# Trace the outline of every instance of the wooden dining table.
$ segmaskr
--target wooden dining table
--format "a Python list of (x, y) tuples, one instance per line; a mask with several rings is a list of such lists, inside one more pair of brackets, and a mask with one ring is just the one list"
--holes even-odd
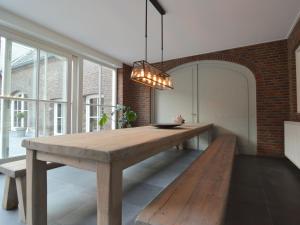
[(47, 137), (42, 137), (31, 139), (23, 140), (22, 146), (26, 148), (27, 177), (26, 196), (27, 196), (26, 219), (27, 225), (47, 225), (47, 173), (46, 162), (54, 162), (86, 170), (95, 171), (97, 179), (97, 225), (122, 225), (122, 171), (126, 168), (159, 153), (201, 134), (212, 129), (213, 124), (188, 124), (171, 129), (160, 129), (150, 126), (121, 129), (91, 133), (81, 133)]

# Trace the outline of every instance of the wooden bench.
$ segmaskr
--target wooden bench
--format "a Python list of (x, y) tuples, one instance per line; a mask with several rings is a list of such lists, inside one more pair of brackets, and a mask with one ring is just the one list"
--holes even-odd
[[(15, 209), (19, 206), (19, 214), (21, 221), (25, 223), (26, 219), (26, 163), (26, 159), (22, 159), (24, 160), (19, 160), (3, 164), (0, 165), (0, 172), (5, 174), (5, 183), (3, 199), (3, 208), (7, 210)], [(47, 162), (47, 170), (63, 166), (62, 164)]]
[(215, 139), (205, 152), (201, 155), (173, 182), (154, 199), (138, 216), (136, 221), (136, 225), (220, 225), (223, 223), (223, 219), (226, 206), (227, 198), (229, 187), (236, 146), (236, 137), (232, 135), (224, 135)]

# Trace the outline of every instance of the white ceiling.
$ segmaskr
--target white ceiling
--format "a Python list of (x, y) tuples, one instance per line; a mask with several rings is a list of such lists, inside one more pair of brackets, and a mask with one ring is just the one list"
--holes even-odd
[[(165, 58), (170, 59), (232, 48), (287, 38), (286, 37), (294, 23), (300, 10), (300, 0), (294, 0), (165, 0), (159, 0), (167, 12), (165, 18)], [(144, 0), (22, 0), (0, 0), (0, 7), (44, 26), (127, 63), (144, 58)], [(150, 3), (149, 12), (149, 36), (148, 53), (150, 62), (160, 61), (160, 16)]]

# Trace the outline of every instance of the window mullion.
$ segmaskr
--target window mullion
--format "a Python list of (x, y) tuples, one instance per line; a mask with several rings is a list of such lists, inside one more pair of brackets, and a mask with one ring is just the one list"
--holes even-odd
[(72, 93), (72, 89), (71, 91), (72, 83), (72, 70), (71, 57), (68, 57), (67, 60), (67, 77), (66, 84), (64, 84), (64, 87), (63, 87), (67, 96), (66, 95), (67, 101), (67, 109), (64, 117), (66, 118), (66, 133), (71, 133), (71, 116), (72, 108), (71, 110), (72, 104), (71, 105)]
[(83, 115), (84, 107), (88, 108), (83, 103), (83, 97), (82, 99), (83, 93), (83, 60), (80, 56), (78, 59), (78, 69), (77, 74), (78, 82), (76, 90), (77, 93), (73, 93), (78, 95), (76, 96), (77, 100), (77, 109), (76, 109), (78, 113), (77, 114), (77, 132), (82, 132), (83, 128), (82, 127)]
[(35, 135), (37, 138), (39, 135), (39, 103), (40, 87), (39, 83), (40, 77), (40, 49), (37, 49), (36, 66), (36, 98), (36, 110), (35, 115), (36, 113), (35, 124), (36, 124)]
[[(12, 44), (11, 40), (6, 39), (6, 40), (1, 38), (1, 46), (4, 50), (2, 54), (3, 54), (1, 58), (5, 61), (2, 62), (2, 95), (6, 95), (10, 94), (11, 80), (10, 76), (11, 74), (11, 58)], [(9, 109), (9, 102), (4, 100), (5, 99), (1, 99), (1, 130), (0, 128), (1, 136), (1, 140), (2, 158), (7, 158), (9, 155), (9, 139), (7, 134), (9, 133), (9, 129), (10, 129), (8, 125), (9, 124), (11, 120), (10, 115), (11, 117), (11, 113)]]

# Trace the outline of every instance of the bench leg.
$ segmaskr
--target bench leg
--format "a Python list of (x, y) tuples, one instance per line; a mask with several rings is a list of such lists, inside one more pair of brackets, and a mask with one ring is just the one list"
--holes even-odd
[(19, 215), (21, 222), (26, 223), (26, 176), (22, 177), (20, 177), (16, 178), (16, 184), (17, 194), (19, 202), (18, 206), (19, 210)]
[(8, 176), (6, 176), (5, 179), (5, 183), (3, 199), (3, 208), (7, 210), (16, 209), (18, 206), (18, 201), (16, 188), (16, 184), (15, 179)]

